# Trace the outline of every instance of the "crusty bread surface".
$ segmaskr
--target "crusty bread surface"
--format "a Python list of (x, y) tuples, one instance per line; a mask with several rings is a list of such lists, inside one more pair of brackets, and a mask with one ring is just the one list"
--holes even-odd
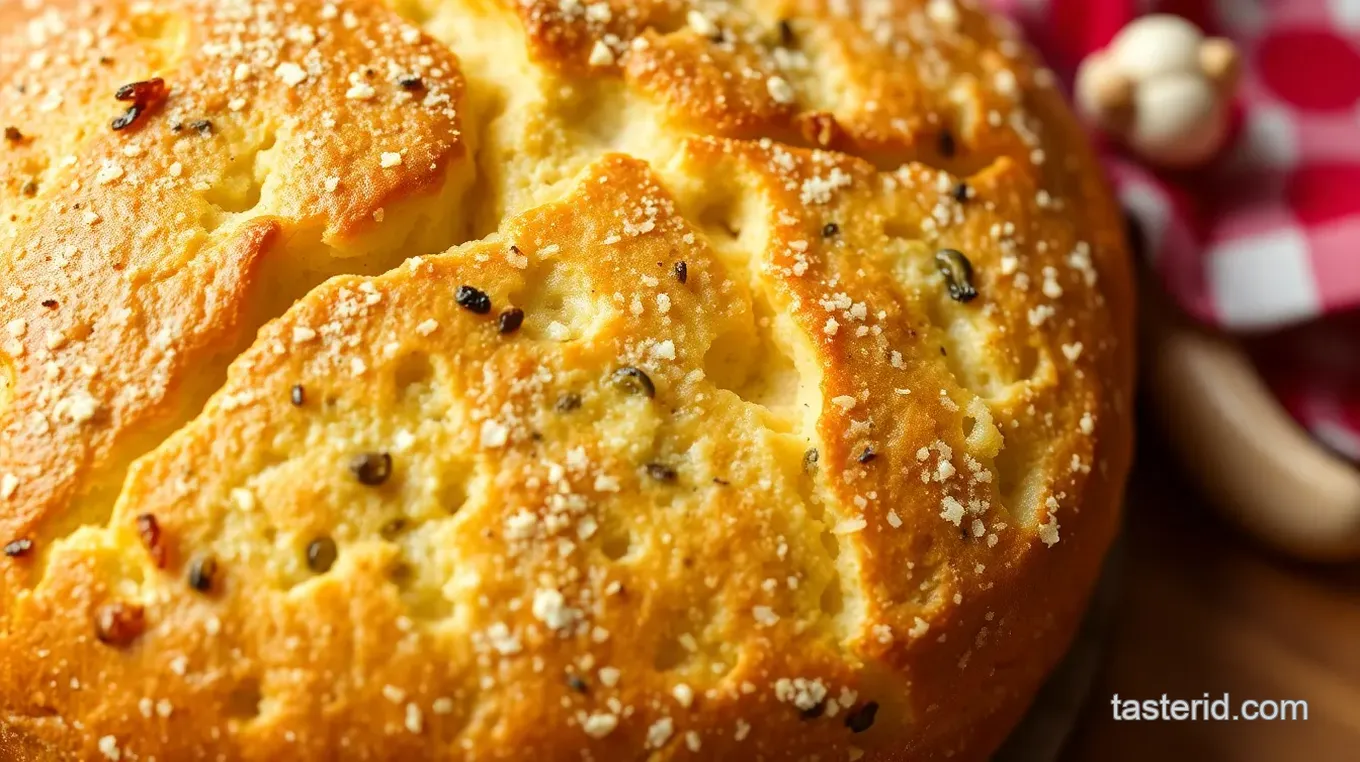
[(1070, 641), (1115, 530), (1131, 448), (1132, 288), (1119, 214), (1054, 81), (1005, 23), (955, 0), (791, 1), (580, 0), (16, 0), (0, 3), (0, 542), (0, 760), (985, 760), (1004, 739)]

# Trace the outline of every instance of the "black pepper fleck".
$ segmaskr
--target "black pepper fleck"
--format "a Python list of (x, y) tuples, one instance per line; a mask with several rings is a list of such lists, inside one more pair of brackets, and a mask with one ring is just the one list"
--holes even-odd
[(651, 398), (655, 397), (655, 386), (647, 374), (638, 368), (631, 366), (625, 366), (616, 370), (611, 377), (612, 382), (618, 387), (631, 395)]
[(422, 78), (418, 76), (410, 75), (399, 77), (398, 82), (399, 86), (408, 91), (423, 89), (424, 85)]
[(822, 228), (822, 236), (825, 238), (829, 238), (837, 235), (840, 231), (838, 223), (833, 222), (829, 222)]
[(969, 197), (970, 189), (967, 183), (961, 181), (954, 185), (949, 194), (957, 201), (961, 203), (965, 202)]
[(941, 272), (945, 279), (950, 297), (957, 301), (966, 303), (976, 298), (978, 294), (972, 282), (973, 274), (971, 263), (959, 250), (945, 248), (938, 251), (935, 256), (936, 265)]
[(214, 129), (211, 121), (206, 119), (191, 121), (188, 126), (192, 129), (196, 131), (201, 135), (207, 136), (212, 134)]
[(816, 471), (818, 467), (819, 455), (819, 451), (815, 448), (810, 448), (805, 453), (803, 457), (803, 464), (804, 470), (810, 473)]
[(524, 318), (524, 312), (521, 308), (515, 307), (511, 307), (504, 310), (499, 314), (498, 321), (498, 331), (502, 334), (508, 334), (517, 331), (522, 325)]
[(22, 557), (30, 553), (33, 548), (33, 542), (27, 538), (21, 538), (12, 541), (5, 545), (3, 551), (7, 557), (16, 558)]
[(674, 468), (661, 463), (647, 463), (645, 469), (649, 476), (657, 481), (668, 482), (672, 482), (676, 480), (677, 476), (677, 472)]
[(51, 309), (57, 309), (59, 305), (58, 301), (54, 299), (46, 299), (41, 302), (41, 304), (44, 308)]
[(559, 396), (555, 404), (555, 409), (560, 412), (568, 412), (573, 411), (581, 407), (582, 399), (580, 395), (575, 393), (565, 393)]
[(857, 461), (861, 464), (866, 464), (874, 460), (878, 456), (871, 447), (865, 447), (861, 454), (858, 456)]
[(6, 126), (4, 129), (4, 138), (9, 141), (16, 142), (23, 140), (24, 136), (18, 128), (13, 126)]
[(329, 571), (337, 559), (338, 553), (336, 544), (332, 538), (325, 536), (316, 538), (307, 546), (306, 557), (308, 568), (317, 574), (323, 574)]
[(576, 675), (569, 675), (567, 678), (567, 685), (572, 691), (583, 694), (588, 693), (588, 687), (585, 681), (580, 677)]
[(158, 77), (123, 85), (117, 89), (114, 96), (116, 100), (131, 103), (127, 110), (111, 122), (111, 128), (116, 131), (125, 129), (135, 123), (142, 114), (165, 100), (168, 94), (164, 79)]
[(291, 387), (290, 396), (290, 401), (292, 405), (299, 407), (304, 406), (306, 399), (306, 394), (304, 386), (299, 383)]
[(688, 272), (687, 263), (684, 261), (678, 261), (674, 266), (674, 270), (675, 276), (679, 283), (683, 285), (687, 282)]
[(938, 152), (945, 158), (951, 158), (955, 156), (957, 152), (957, 144), (954, 136), (950, 130), (946, 129), (940, 132), (938, 138)]
[(485, 293), (471, 286), (461, 285), (456, 289), (455, 300), (458, 305), (476, 314), (486, 314), (490, 312), (492, 306), (490, 297)]
[(125, 112), (114, 118), (110, 123), (111, 129), (118, 131), (122, 130), (134, 124), (143, 111), (143, 106), (137, 104), (133, 104), (127, 108)]
[(386, 482), (391, 475), (392, 459), (389, 453), (384, 452), (380, 453), (365, 453), (357, 456), (350, 462), (350, 470), (361, 484), (368, 486), (379, 486)]
[(779, 39), (782, 46), (787, 47), (791, 45), (795, 41), (794, 32), (791, 23), (787, 20), (779, 20), (778, 25)]
[(862, 733), (873, 726), (879, 705), (871, 701), (847, 714), (844, 725), (855, 733)]
[(216, 560), (211, 556), (201, 556), (193, 560), (190, 565), (188, 581), (191, 588), (202, 593), (208, 593), (212, 591), (218, 569)]

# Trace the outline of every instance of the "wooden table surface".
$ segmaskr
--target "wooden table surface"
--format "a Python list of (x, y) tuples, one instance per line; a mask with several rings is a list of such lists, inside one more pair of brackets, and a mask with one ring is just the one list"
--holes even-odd
[[(1128, 499), (1127, 558), (1121, 581), (1121, 599), (1104, 667), (1062, 762), (1134, 762), (1192, 760), (1197, 762), (1360, 761), (1360, 563), (1342, 567), (1309, 566), (1275, 557), (1217, 519), (1167, 454), (1156, 430), (1145, 425)], [(1236, 699), (1300, 699), (1308, 701), (1307, 722), (1115, 722), (1109, 700), (1116, 692), (1123, 698), (1201, 698), (1205, 692), (1216, 698), (1226, 692)]]

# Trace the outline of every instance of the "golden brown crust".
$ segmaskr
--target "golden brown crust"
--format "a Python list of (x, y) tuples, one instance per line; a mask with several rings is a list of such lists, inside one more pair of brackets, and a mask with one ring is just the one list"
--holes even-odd
[[(0, 537), (62, 534), (85, 522), (102, 522), (128, 463), (177, 427), (203, 398), (204, 390), (181, 391), (186, 384), (219, 383), (221, 368), (263, 318), (339, 267), (333, 257), (392, 248), (363, 240), (375, 212), (413, 195), (430, 197), (462, 150), (453, 106), (461, 87), (453, 57), (426, 38), (402, 38), (402, 22), (376, 8), (354, 13), (349, 23), (269, 5), (202, 2), (166, 7), (74, 4), (36, 14), (0, 55), (0, 118), (25, 136), (0, 152), (8, 215), (0, 230), (1, 325), (12, 398), (0, 412), (0, 472), (18, 479), (0, 521)], [(112, 99), (114, 89), (156, 74), (166, 78), (171, 96), (121, 132), (108, 124), (127, 104)], [(378, 71), (371, 99), (346, 98), (347, 74)], [(415, 98), (392, 81), (392, 71), (423, 73), (425, 89)], [(402, 153), (401, 166), (380, 170), (380, 149)], [(6, 569), (6, 583), (25, 586), (22, 570)]]
[[(1, 322), (24, 318), (23, 354), (6, 349), (14, 398), (0, 410), (13, 431), (72, 393), (62, 373), (39, 375), (65, 348), (100, 364), (87, 378), (95, 414), (58, 417), (57, 435), (0, 440), (0, 474), (19, 474), (0, 514), (0, 536), (32, 538), (34, 550), (1, 562), (0, 728), (36, 749), (83, 759), (986, 759), (1065, 648), (1118, 519), (1120, 488), (1129, 463), (1130, 285), (1119, 220), (1060, 97), (984, 18), (954, 4), (704, 8), (677, 5), (395, 3), (462, 61), (368, 3), (296, 4), (319, 34), (323, 62), (363, 53), (425, 67), (422, 98), (354, 102), (330, 62), (307, 79), (325, 89), (299, 99), (286, 88), (261, 88), (238, 113), (260, 121), (341, 111), (364, 134), (309, 141), (281, 131), (276, 191), (209, 231), (189, 225), (210, 202), (202, 190), (160, 186), (180, 139), (163, 133), (179, 93), (134, 134), (109, 134), (88, 114), (120, 81), (95, 85), (52, 137), (85, 159), (39, 200), (5, 199), (15, 254), (0, 254), (0, 285), (22, 283), (23, 297), (0, 301)], [(303, 230), (350, 257), (344, 268), (386, 270), (422, 214), (444, 231), (418, 235), (417, 250), (465, 235), (464, 221), (494, 234), (372, 277), (342, 276), (307, 291), (330, 251), (292, 244)], [(44, 350), (46, 293), (96, 327)], [(96, 182), (101, 162), (144, 135), (135, 189)], [(107, 5), (112, 32), (71, 4), (63, 35), (116, 38), (136, 11)], [(292, 305), (234, 359), (223, 386), (198, 370), (242, 334)], [(978, 296), (952, 300), (935, 253), (964, 252)], [(83, 286), (61, 280), (45, 257), (80, 234)], [(422, 159), (375, 166), (384, 134), (406, 140)], [(147, 330), (100, 331), (119, 305), (136, 303)], [(165, 392), (118, 396), (173, 356)], [(81, 231), (74, 202), (125, 210)], [(207, 20), (212, 4), (184, 6), (189, 29), (226, 29)], [(193, 154), (195, 171), (228, 173), (221, 153)], [(141, 612), (144, 628), (107, 626), (111, 609)], [(314, 191), (327, 172), (346, 173), (335, 195)], [(372, 220), (376, 206), (407, 207), (405, 220)], [(502, 309), (523, 309), (523, 325), (497, 330)], [(152, 71), (195, 71), (192, 54)], [(262, 24), (259, 37), (288, 36), (289, 24)], [(0, 53), (0, 75), (30, 76)], [(130, 56), (163, 47), (127, 39)]]

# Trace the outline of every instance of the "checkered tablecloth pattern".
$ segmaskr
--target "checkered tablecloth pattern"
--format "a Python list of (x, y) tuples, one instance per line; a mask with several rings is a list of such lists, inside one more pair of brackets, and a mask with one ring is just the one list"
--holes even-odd
[(988, 0), (992, 6), (1017, 20), (1067, 84), (1083, 56), (1106, 45), (1123, 25), (1145, 13), (1162, 12), (1185, 16), (1209, 33), (1234, 39), (1242, 55), (1243, 69), (1232, 143), (1213, 165), (1191, 173), (1159, 173), (1118, 152), (1107, 152), (1107, 168), (1124, 204), (1142, 228), (1146, 255), (1177, 303), (1198, 321), (1244, 337), (1265, 377), (1287, 409), (1318, 438), (1345, 455), (1360, 460), (1360, 321), (1347, 314), (1360, 305), (1360, 0)]

